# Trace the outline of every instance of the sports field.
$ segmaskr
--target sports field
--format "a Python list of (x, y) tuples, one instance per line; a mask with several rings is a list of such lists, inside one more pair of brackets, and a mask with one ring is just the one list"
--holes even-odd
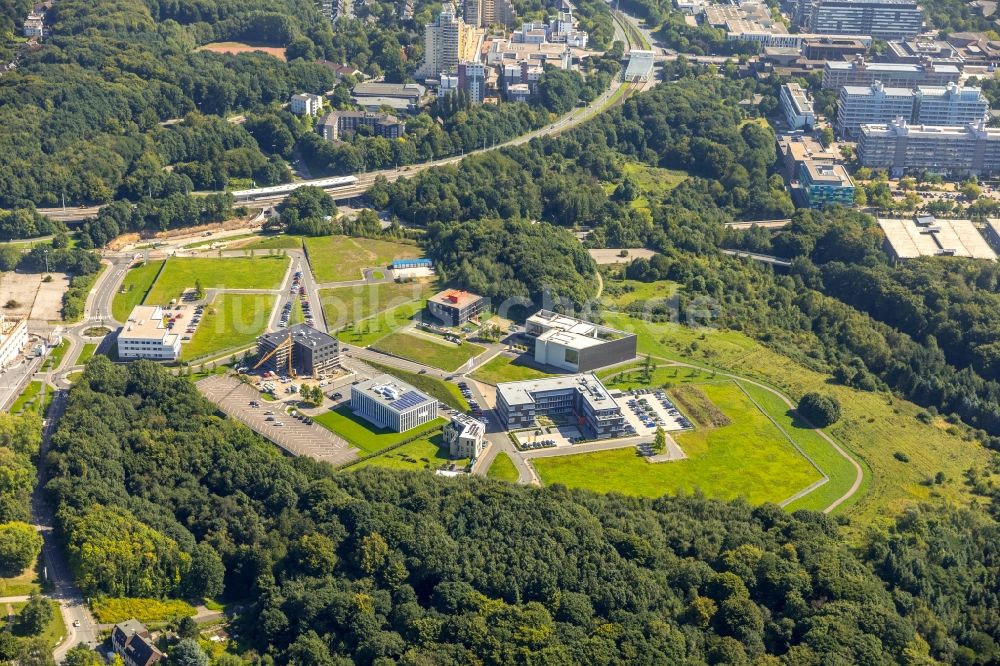
[(387, 429), (376, 429), (373, 424), (355, 415), (348, 406), (344, 405), (314, 417), (315, 422), (339, 435), (366, 454), (374, 453), (424, 432), (428, 432), (441, 427), (446, 423), (446, 419), (440, 417), (426, 424), (402, 433), (395, 432)]
[[(417, 302), (422, 308), (434, 286), (430, 279), (408, 283), (399, 283), (391, 282), (367, 284), (358, 286), (322, 289), (319, 294), (324, 313), (330, 330), (339, 330), (349, 326), (348, 331), (358, 333), (357, 323), (384, 313), (390, 313), (405, 305)], [(401, 322), (409, 320), (413, 312), (407, 309), (407, 315), (398, 317)], [(377, 318), (388, 324), (394, 317), (387, 316)], [(369, 320), (369, 325), (373, 327), (376, 323)]]
[(463, 366), (466, 362), (484, 352), (486, 348), (466, 341), (459, 345), (443, 341), (439, 342), (429, 338), (403, 332), (395, 332), (372, 345), (373, 349), (447, 371), (454, 371)]
[(203, 289), (223, 288), (236, 289), (279, 289), (289, 262), (288, 257), (278, 256), (215, 258), (170, 258), (143, 303), (164, 305), (177, 298), (187, 289), (195, 287), (198, 280)]
[(733, 381), (696, 385), (732, 422), (728, 425), (716, 428), (704, 427), (672, 435), (689, 459), (679, 461), (649, 464), (631, 448), (594, 453), (534, 459), (533, 463), (545, 484), (557, 483), (599, 491), (654, 497), (666, 494), (689, 493), (700, 490), (710, 497), (722, 499), (744, 498), (753, 503), (779, 502), (819, 480), (822, 476), (792, 445), (784, 435)]
[(390, 264), (393, 259), (422, 257), (423, 252), (414, 244), (376, 239), (356, 238), (343, 236), (305, 238), (305, 244), (316, 281), (320, 283), (359, 280), (363, 277), (362, 268), (383, 268)]
[(453, 462), (459, 470), (468, 465), (469, 459), (450, 459), (449, 454), (449, 449), (443, 442), (443, 435), (439, 432), (426, 437), (424, 437), (358, 463), (347, 468), (352, 471), (366, 467), (373, 466), (402, 470), (435, 470)]
[(550, 374), (526, 364), (518, 357), (512, 357), (505, 354), (500, 354), (478, 368), (469, 376), (473, 379), (494, 385), (498, 383), (534, 379), (545, 377)]
[(201, 322), (189, 342), (182, 344), (181, 360), (196, 359), (234, 348), (250, 345), (265, 330), (277, 298), (274, 294), (219, 294), (206, 308)]
[(129, 270), (124, 279), (119, 292), (115, 294), (112, 304), (112, 315), (116, 321), (125, 322), (134, 307), (142, 303), (147, 293), (151, 287), (165, 261), (150, 261)]
[(286, 49), (282, 47), (255, 45), (242, 42), (232, 41), (225, 41), (221, 42), (215, 42), (206, 44), (195, 49), (197, 51), (205, 51), (235, 55), (258, 52), (267, 54), (283, 61), (286, 61)]
[(487, 473), (488, 478), (496, 479), (513, 483), (517, 481), (519, 477), (519, 473), (506, 452), (499, 452), (490, 467)]

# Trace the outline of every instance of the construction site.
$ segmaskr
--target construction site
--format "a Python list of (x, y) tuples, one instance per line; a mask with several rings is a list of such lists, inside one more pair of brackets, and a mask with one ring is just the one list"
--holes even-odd
[(340, 345), (337, 339), (305, 324), (299, 324), (289, 328), (262, 334), (257, 341), (258, 360), (251, 370), (256, 371), (270, 372), (280, 376), (318, 379), (340, 367)]

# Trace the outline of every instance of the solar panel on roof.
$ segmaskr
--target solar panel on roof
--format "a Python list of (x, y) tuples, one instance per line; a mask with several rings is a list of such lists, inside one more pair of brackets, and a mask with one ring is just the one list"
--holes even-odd
[(398, 399), (390, 403), (389, 407), (398, 411), (401, 411), (418, 405), (426, 401), (426, 397), (416, 391), (410, 390), (405, 393)]

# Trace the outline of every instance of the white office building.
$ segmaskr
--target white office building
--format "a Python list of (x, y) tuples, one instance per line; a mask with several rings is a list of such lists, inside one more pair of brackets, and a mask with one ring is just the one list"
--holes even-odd
[(485, 423), (470, 416), (457, 412), (443, 431), (444, 442), (449, 446), (449, 455), (453, 458), (465, 458), (476, 459), (480, 454), (484, 447)]
[(322, 96), (308, 93), (293, 94), (290, 101), (290, 108), (291, 112), (297, 115), (302, 116), (308, 115), (315, 116), (320, 112), (323, 106), (323, 100)]
[(965, 125), (977, 122), (987, 117), (989, 102), (983, 95), (980, 87), (960, 86), (954, 82), (950, 82), (943, 87), (929, 86), (918, 87), (913, 122), (929, 125)]
[(0, 312), (0, 370), (4, 370), (11, 365), (14, 360), (18, 358), (28, 344), (28, 335), (26, 317), (9, 318)]
[(791, 82), (783, 85), (781, 89), (780, 98), (786, 121), (791, 129), (809, 128), (815, 125), (816, 121), (812, 97), (797, 83)]
[(181, 345), (179, 335), (172, 332), (164, 322), (164, 312), (160, 306), (140, 306), (135, 307), (117, 336), (118, 354), (121, 359), (130, 360), (139, 359), (162, 360), (175, 360), (179, 357)]
[(910, 119), (913, 111), (915, 95), (913, 89), (905, 88), (886, 87), (881, 82), (877, 81), (869, 86), (846, 86), (840, 89), (837, 108), (836, 130), (839, 137), (852, 138), (856, 136), (862, 124), (883, 123), (898, 117)]
[(429, 422), (437, 418), (437, 400), (430, 397), (398, 379), (385, 373), (351, 387), (351, 408), (354, 413), (369, 421), (378, 428), (384, 428), (398, 432), (404, 432)]

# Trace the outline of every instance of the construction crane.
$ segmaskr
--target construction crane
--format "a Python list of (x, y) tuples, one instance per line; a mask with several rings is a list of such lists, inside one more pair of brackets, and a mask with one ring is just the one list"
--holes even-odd
[(296, 377), (293, 367), (292, 350), (293, 352), (292, 336), (290, 331), (288, 336), (285, 340), (281, 342), (273, 349), (264, 356), (254, 365), (253, 370), (257, 370), (262, 365), (266, 362), (280, 350), (288, 346), (288, 377)]

